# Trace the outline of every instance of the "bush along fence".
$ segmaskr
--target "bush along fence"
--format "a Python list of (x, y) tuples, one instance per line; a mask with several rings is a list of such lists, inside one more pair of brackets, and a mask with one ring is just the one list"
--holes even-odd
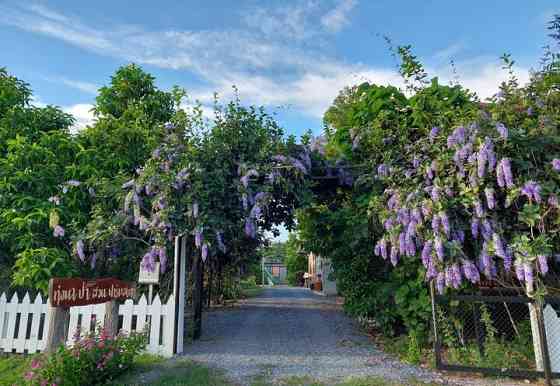
[(441, 370), (474, 372), (492, 375), (529, 378), (541, 377), (546, 379), (548, 385), (554, 379), (560, 378), (560, 319), (558, 315), (560, 308), (560, 297), (546, 296), (542, 304), (526, 296), (513, 294), (506, 289), (496, 291), (464, 295), (437, 295), (433, 290), (433, 325), (435, 337), (435, 353), (436, 367)]
[[(49, 306), (48, 301), (38, 294), (32, 302), (28, 293), (20, 301), (16, 293), (9, 299), (4, 292), (0, 297), (0, 352), (11, 353), (33, 353), (40, 352), (45, 349), (49, 320), (48, 316)], [(147, 331), (148, 335), (147, 351), (158, 355), (173, 356), (173, 327), (175, 312), (175, 302), (172, 295), (166, 303), (162, 303), (160, 298), (157, 294), (150, 305), (143, 294), (136, 303), (129, 299), (119, 306), (119, 329), (128, 332), (138, 332)], [(105, 304), (95, 304), (70, 308), (70, 319), (67, 331), (67, 344), (70, 346), (77, 330), (82, 336), (94, 331), (105, 320)]]

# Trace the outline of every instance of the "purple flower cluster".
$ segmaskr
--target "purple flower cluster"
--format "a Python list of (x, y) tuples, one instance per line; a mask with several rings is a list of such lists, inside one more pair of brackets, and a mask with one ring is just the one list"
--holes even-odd
[(560, 159), (554, 158), (551, 163), (554, 170), (556, 171), (560, 171)]
[(540, 203), (541, 201), (541, 195), (540, 197), (541, 188), (539, 184), (532, 180), (525, 183), (521, 190), (521, 194), (526, 196), (530, 201), (535, 201), (536, 203)]
[(485, 188), (485, 193), (487, 204), (488, 209), (493, 209), (497, 206), (496, 205), (494, 194), (494, 189), (490, 188)]
[(61, 226), (60, 225), (56, 225), (53, 230), (53, 236), (58, 238), (63, 237), (64, 237), (65, 233), (65, 229)]
[(508, 137), (509, 132), (507, 128), (503, 123), (499, 122), (496, 125), (496, 129), (502, 139), (506, 140)]
[(499, 161), (496, 171), (497, 179), (498, 186), (503, 187), (507, 186), (508, 188), (512, 188), (514, 185), (513, 178), (511, 170), (511, 162), (508, 158), (504, 158)]
[(447, 139), (447, 144), (448, 148), (463, 144), (465, 142), (466, 136), (466, 132), (464, 127), (462, 126), (458, 126)]

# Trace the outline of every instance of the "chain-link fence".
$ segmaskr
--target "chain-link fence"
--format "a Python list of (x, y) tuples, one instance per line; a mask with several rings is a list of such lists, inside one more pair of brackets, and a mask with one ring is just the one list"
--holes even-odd
[(438, 369), (465, 372), (476, 372), (493, 375), (529, 378), (543, 377), (549, 381), (553, 378), (560, 378), (560, 320), (557, 315), (560, 310), (560, 297), (546, 297), (543, 306), (526, 296), (512, 295), (478, 295), (433, 295), (433, 320), (434, 324), (436, 365)]

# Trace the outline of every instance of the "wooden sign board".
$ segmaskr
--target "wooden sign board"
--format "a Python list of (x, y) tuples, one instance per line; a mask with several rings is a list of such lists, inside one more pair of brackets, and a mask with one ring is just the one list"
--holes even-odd
[(147, 270), (140, 264), (139, 276), (138, 283), (143, 284), (158, 284), (159, 282), (160, 263), (156, 261), (155, 266), (153, 272)]
[(135, 285), (113, 278), (92, 279), (72, 278), (52, 278), (49, 288), (49, 299), (53, 307), (68, 307), (102, 303), (115, 300), (131, 298), (135, 296), (136, 290)]

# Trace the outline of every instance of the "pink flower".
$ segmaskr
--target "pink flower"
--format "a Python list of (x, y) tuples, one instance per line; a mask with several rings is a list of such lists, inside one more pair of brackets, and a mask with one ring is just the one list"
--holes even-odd
[(35, 374), (33, 371), (29, 371), (24, 375), (24, 379), (28, 381), (31, 381), (33, 378)]
[(31, 364), (31, 368), (34, 370), (39, 369), (41, 366), (41, 362), (37, 359), (36, 358), (32, 360)]

